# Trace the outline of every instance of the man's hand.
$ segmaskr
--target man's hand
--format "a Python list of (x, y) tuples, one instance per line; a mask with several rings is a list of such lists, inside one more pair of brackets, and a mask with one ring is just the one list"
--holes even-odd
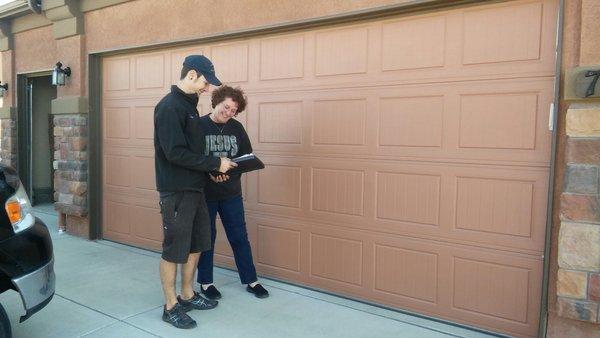
[(209, 174), (211, 180), (217, 183), (221, 183), (226, 181), (229, 180), (230, 176), (225, 174), (221, 174), (216, 176), (214, 176), (211, 174)]
[(235, 167), (237, 167), (237, 164), (229, 159), (230, 158), (222, 157), (221, 158), (221, 163), (219, 169), (219, 170), (221, 173), (225, 173), (229, 170)]

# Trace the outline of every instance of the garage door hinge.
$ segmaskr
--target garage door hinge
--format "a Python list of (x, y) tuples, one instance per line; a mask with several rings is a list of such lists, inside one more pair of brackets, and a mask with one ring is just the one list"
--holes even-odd
[(554, 103), (551, 103), (550, 105), (549, 112), (548, 127), (550, 131), (553, 131), (554, 129), (555, 111), (555, 107)]

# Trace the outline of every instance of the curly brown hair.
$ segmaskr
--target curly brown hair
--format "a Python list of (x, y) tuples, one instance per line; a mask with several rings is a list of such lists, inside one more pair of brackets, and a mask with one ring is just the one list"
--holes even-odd
[(223, 102), (226, 98), (230, 98), (238, 104), (238, 109), (236, 115), (244, 111), (246, 107), (247, 103), (247, 98), (244, 93), (239, 87), (235, 88), (225, 85), (217, 88), (212, 92), (211, 102), (212, 108), (215, 108), (219, 103)]

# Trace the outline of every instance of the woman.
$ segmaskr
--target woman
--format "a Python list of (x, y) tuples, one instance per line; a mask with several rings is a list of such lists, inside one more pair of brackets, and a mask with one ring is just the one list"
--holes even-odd
[[(218, 212), (222, 222), (229, 242), (233, 251), (236, 264), (242, 284), (247, 284), (247, 291), (259, 298), (266, 298), (270, 294), (258, 282), (247, 233), (245, 220), (241, 186), (241, 174), (231, 175), (223, 175), (216, 176), (210, 175), (211, 179), (205, 188), (205, 194), (211, 220), (212, 236), (212, 249), (202, 253), (198, 266), (198, 275), (197, 280), (201, 285), (201, 292), (210, 300), (221, 299), (221, 294), (213, 284), (213, 266), (214, 246), (216, 235), (216, 216)], [(212, 113), (204, 116), (200, 119), (202, 129), (205, 135), (206, 146), (205, 155), (233, 158), (252, 152), (252, 147), (248, 136), (242, 124), (233, 118), (245, 109), (247, 101), (242, 90), (228, 86), (222, 86), (213, 91), (211, 104), (213, 108)]]

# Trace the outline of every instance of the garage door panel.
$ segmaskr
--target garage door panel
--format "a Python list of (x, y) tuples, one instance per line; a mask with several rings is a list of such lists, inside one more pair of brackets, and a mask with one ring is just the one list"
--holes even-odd
[(527, 311), (529, 276), (530, 271), (522, 268), (455, 257), (454, 262), (454, 296), (453, 303), (454, 307), (460, 309), (476, 313), (489, 315), (523, 323), (527, 321)]
[(274, 37), (260, 40), (260, 80), (300, 79), (304, 77), (305, 51), (305, 39), (304, 34), (287, 35)]
[(498, 233), (507, 235), (527, 237), (531, 236), (534, 182), (492, 179), (485, 179), (474, 177), (457, 177), (456, 228), (468, 230)]
[(312, 175), (311, 179), (312, 183), (312, 189), (311, 209), (314, 211), (322, 211), (338, 214), (364, 216), (364, 203), (365, 195), (364, 186), (365, 172), (356, 170), (347, 170), (316, 168), (312, 168)]
[(456, 311), (457, 315), (469, 321), (482, 323), (491, 327), (497, 327), (510, 332), (521, 332), (520, 334), (536, 335), (537, 330), (537, 322), (539, 311), (541, 292), (541, 283), (536, 282), (541, 279), (543, 264), (541, 259), (536, 260), (510, 256), (482, 251), (456, 250), (452, 255), (452, 308)]
[(254, 261), (259, 272), (267, 273), (278, 278), (301, 281), (306, 284), (309, 268), (309, 262), (304, 258), (309, 256), (309, 242), (308, 238), (310, 233), (308, 225), (300, 221), (255, 214), (249, 211), (246, 218), (248, 230), (256, 240), (252, 241), (253, 249)]
[(510, 4), (497, 8), (489, 8), (468, 10), (464, 14), (464, 49), (463, 60), (464, 64), (491, 63), (514, 61), (536, 60), (540, 58), (542, 7), (542, 2)]
[(131, 135), (130, 130), (130, 113), (131, 109), (127, 106), (128, 107), (122, 107), (106, 108), (104, 109), (105, 123), (104, 122), (105, 130), (105, 138), (110, 139), (129, 139)]
[(134, 164), (132, 169), (134, 174), (133, 177), (133, 187), (136, 189), (140, 189), (155, 193), (156, 191), (155, 166), (154, 168), (154, 156), (134, 156), (132, 159), (133, 164)]
[(410, 173), (401, 173), (377, 172), (377, 206), (376, 215), (378, 219), (383, 219), (434, 226), (440, 225), (440, 210), (441, 176)]
[(543, 251), (543, 241), (546, 224), (546, 196), (548, 185), (548, 173), (542, 170), (526, 170), (490, 169), (484, 170), (472, 168), (465, 168), (453, 177), (453, 193), (455, 197), (452, 226), (455, 236), (470, 239), (477, 235), (479, 241), (511, 247), (528, 247), (534, 250)]
[(123, 234), (130, 234), (130, 218), (129, 207), (126, 203), (118, 202), (108, 200), (104, 202), (105, 210), (110, 211), (106, 213), (105, 218), (106, 230), (109, 232), (115, 232)]
[(130, 74), (131, 61), (130, 57), (120, 57), (118, 58), (107, 59), (103, 61), (103, 79), (105, 79), (103, 83), (103, 91), (104, 97), (107, 97), (119, 95), (128, 95), (131, 89)]
[(249, 77), (249, 46), (247, 42), (238, 42), (232, 43), (215, 45), (211, 47), (211, 60), (218, 71), (219, 77), (220, 80), (225, 83), (243, 83), (248, 81)]
[(461, 105), (459, 123), (459, 148), (519, 149), (524, 150), (531, 150), (535, 148), (536, 127), (539, 96), (537, 93), (507, 93), (505, 94), (490, 94), (468, 95), (461, 96)]
[(312, 115), (313, 119), (311, 128), (313, 133), (312, 142), (317, 145), (336, 145), (340, 146), (351, 145), (366, 145), (366, 131), (367, 107), (366, 100), (360, 99), (354, 99), (352, 100), (320, 100), (314, 102)]
[(134, 122), (135, 120), (134, 128), (135, 132), (134, 133), (135, 138), (139, 140), (148, 140), (148, 143), (153, 142), (154, 120), (154, 105), (136, 105), (134, 108)]
[(302, 168), (298, 166), (270, 164), (263, 170), (258, 173), (258, 184), (257, 199), (259, 204), (269, 205), (294, 209), (301, 209), (301, 203)]
[(156, 245), (161, 245), (163, 237), (162, 218), (158, 207), (145, 207), (136, 205), (130, 208), (130, 212), (132, 213), (132, 219), (137, 220), (131, 224), (131, 226), (133, 235), (142, 239), (156, 242)]
[(104, 157), (104, 171), (105, 181), (107, 185), (117, 186), (120, 187), (127, 188), (131, 187), (131, 164), (130, 159), (126, 156), (109, 155)]
[(299, 230), (287, 229), (272, 226), (265, 224), (258, 223), (257, 228), (257, 249), (256, 260), (259, 264), (273, 268), (280, 269), (296, 273), (300, 272), (301, 249), (300, 244), (301, 234)]
[(435, 16), (420, 18), (412, 18), (398, 21), (388, 22), (382, 25), (381, 43), (382, 49), (381, 54), (383, 71), (398, 70), (431, 68), (432, 67), (442, 67), (445, 65), (446, 45), (446, 16)]
[(165, 86), (169, 68), (166, 67), (168, 56), (161, 52), (162, 53), (145, 54), (134, 59), (136, 69), (135, 70), (135, 90), (141, 92), (154, 89), (162, 90)]
[(311, 252), (311, 277), (321, 278), (326, 279), (340, 283), (362, 286), (362, 254), (363, 246), (361, 242), (357, 241), (316, 234), (311, 234), (310, 240)]
[(258, 119), (257, 123), (258, 135), (258, 142), (261, 146), (270, 144), (275, 147), (287, 147), (294, 146), (298, 149), (297, 145), (303, 144), (303, 101), (282, 101), (280, 102), (262, 102), (258, 104)]
[(433, 147), (440, 148), (442, 144), (443, 130), (444, 96), (426, 96), (424, 97), (398, 97), (396, 98), (388, 97), (380, 99), (379, 133), (379, 145), (386, 146), (427, 147)]
[(362, 25), (345, 28), (318, 31), (315, 36), (315, 76), (345, 75), (363, 73), (367, 73), (367, 58), (369, 47), (369, 27)]
[(405, 297), (420, 301), (436, 304), (438, 300), (438, 285), (437, 281), (439, 273), (438, 268), (438, 254), (426, 251), (422, 247), (416, 250), (379, 244), (375, 244), (374, 248), (375, 252), (374, 273), (375, 290), (378, 291), (400, 297)]

